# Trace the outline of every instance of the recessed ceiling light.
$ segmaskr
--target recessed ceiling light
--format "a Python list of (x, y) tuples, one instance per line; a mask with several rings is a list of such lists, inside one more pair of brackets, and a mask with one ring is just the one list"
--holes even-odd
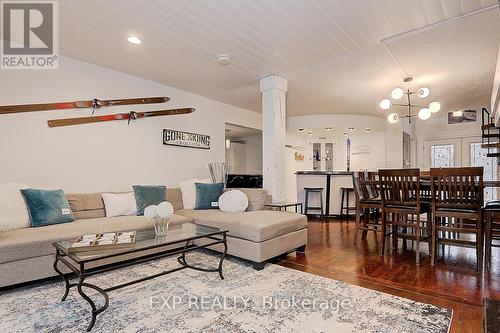
[(230, 63), (230, 57), (227, 55), (220, 55), (219, 54), (218, 59), (219, 64), (224, 65), (229, 65)]
[(141, 39), (136, 36), (129, 36), (127, 39), (129, 43), (136, 45), (140, 44), (142, 43)]

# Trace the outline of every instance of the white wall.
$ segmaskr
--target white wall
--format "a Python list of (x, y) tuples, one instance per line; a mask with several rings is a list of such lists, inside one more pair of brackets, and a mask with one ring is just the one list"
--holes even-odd
[(230, 141), (230, 148), (226, 149), (225, 158), (228, 168), (230, 174), (246, 174), (246, 147), (245, 143)]
[(495, 73), (491, 98), (491, 107), (490, 109), (493, 116), (497, 125), (500, 125), (500, 45), (499, 47), (498, 56), (497, 60)]
[[(300, 146), (304, 150), (299, 150), (291, 148), (285, 148), (286, 178), (286, 191), (287, 201), (297, 201), (297, 184), (295, 172), (301, 170), (312, 170), (312, 163), (309, 159), (312, 153), (307, 145), (306, 147), (306, 140), (303, 134), (300, 134), (296, 132), (288, 131), (286, 137), (286, 144), (291, 145), (296, 147)], [(295, 160), (295, 151), (303, 155), (304, 155), (304, 160)]]
[(471, 108), (477, 110), (477, 121), (460, 124), (448, 124), (447, 116), (447, 112), (443, 111), (433, 115), (428, 121), (416, 121), (415, 126), (416, 145), (417, 155), (417, 167), (421, 168), (425, 168), (424, 161), (424, 145), (426, 141), (432, 140), (453, 139), (457, 139), (473, 137), (481, 137), (481, 107)]
[[(305, 149), (301, 151), (290, 148), (286, 148), (286, 168), (287, 180), (286, 184), (287, 200), (293, 201), (297, 200), (297, 188), (295, 171), (304, 170), (312, 170), (313, 166), (312, 157), (312, 142), (331, 142), (334, 144), (333, 161), (333, 169), (339, 171), (346, 170), (346, 143), (347, 137), (340, 135), (332, 135), (325, 138), (324, 136), (309, 136), (303, 132), (289, 131), (286, 139), (288, 145), (299, 146)], [(396, 166), (393, 164), (387, 164), (387, 156), (394, 161), (401, 157), (402, 134), (400, 130), (398, 137), (399, 143), (384, 131), (364, 133), (358, 133), (350, 135), (351, 141), (351, 149), (361, 146), (370, 146), (370, 152), (363, 154), (351, 154), (351, 170), (360, 170), (364, 169), (375, 170), (382, 168)], [(388, 151), (386, 141), (390, 142), (392, 150), (394, 146), (399, 145), (399, 151)], [(294, 153), (297, 151), (304, 156), (304, 161), (296, 161)], [(399, 168), (402, 164), (400, 159)]]
[[(72, 59), (61, 57), (60, 70), (16, 71), (0, 71), (0, 105), (71, 101), (95, 98), (126, 98), (152, 96), (168, 96), (173, 99), (165, 104), (153, 104), (146, 106), (130, 106), (116, 107), (99, 110), (98, 114), (146, 110), (155, 110), (178, 107), (193, 107), (197, 109), (193, 114), (137, 120), (129, 125), (122, 121), (55, 128), (47, 128), (47, 119), (89, 116), (91, 111), (85, 109), (41, 112), (0, 116), (0, 149), (1, 163), (0, 182), (25, 182), (34, 187), (60, 187), (67, 191), (93, 191), (126, 190), (133, 184), (163, 184), (177, 187), (179, 180), (195, 177), (208, 177), (207, 163), (213, 161), (224, 161), (225, 122), (255, 128), (261, 128), (261, 114), (242, 109), (160, 84)], [(162, 144), (162, 128), (168, 128), (211, 135), (211, 150), (203, 150), (166, 146)]]
[(262, 144), (262, 134), (250, 136), (243, 138), (246, 144), (246, 174), (253, 174), (262, 175), (263, 171), (262, 154), (263, 149)]
[(225, 151), (225, 160), (229, 167), (229, 173), (234, 174), (261, 175), (263, 174), (262, 148), (262, 134), (246, 136), (231, 139), (230, 148)]
[(385, 135), (385, 168), (403, 168), (403, 133), (404, 125), (402, 120), (397, 123), (393, 124), (388, 123), (386, 128)]

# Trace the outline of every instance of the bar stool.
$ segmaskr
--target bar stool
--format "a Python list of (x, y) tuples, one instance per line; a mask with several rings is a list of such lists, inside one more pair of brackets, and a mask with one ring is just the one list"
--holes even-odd
[(486, 203), (483, 209), (483, 213), (485, 224), (485, 263), (486, 269), (489, 269), (491, 262), (491, 253), (492, 247), (500, 247), (500, 244), (493, 244), (494, 240), (500, 241), (500, 201), (495, 200)]
[[(340, 216), (343, 217), (349, 218), (354, 215), (350, 214), (350, 211), (355, 211), (357, 207), (350, 207), (349, 204), (349, 198), (351, 193), (354, 193), (354, 188), (341, 187), (341, 201)], [(346, 204), (345, 206), (343, 205)], [(344, 213), (345, 210), (345, 215)]]
[[(324, 188), (320, 187), (305, 187), (304, 189), (305, 193), (305, 197), (304, 214), (307, 215), (309, 210), (320, 210), (320, 218), (322, 219), (324, 218), (323, 207), (323, 192)], [(313, 206), (309, 206), (309, 194), (312, 193), (319, 193), (320, 205), (319, 207)]]

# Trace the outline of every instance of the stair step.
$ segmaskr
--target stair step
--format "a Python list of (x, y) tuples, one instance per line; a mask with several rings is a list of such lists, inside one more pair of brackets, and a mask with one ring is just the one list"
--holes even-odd
[(487, 157), (500, 157), (500, 152), (496, 152), (498, 153), (489, 153), (488, 152)]
[(481, 147), (484, 148), (500, 148), (500, 142), (495, 142), (497, 143), (485, 143), (481, 144)]
[(484, 134), (483, 133), (482, 138), (500, 138), (500, 133), (496, 133), (492, 134)]
[(484, 125), (480, 128), (483, 130), (489, 129), (496, 128), (496, 127), (494, 123), (491, 123)]

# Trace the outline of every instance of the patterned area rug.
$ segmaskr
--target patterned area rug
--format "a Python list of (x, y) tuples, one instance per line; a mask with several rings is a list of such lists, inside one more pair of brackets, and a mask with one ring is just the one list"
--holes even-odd
[[(452, 310), (421, 303), (275, 265), (267, 265), (263, 271), (256, 271), (244, 262), (232, 258), (225, 260), (224, 269), (225, 280), (220, 280), (218, 274), (187, 270), (181, 271), (111, 292), (109, 308), (97, 317), (97, 322), (92, 332), (307, 332), (415, 332), (444, 333), (448, 332), (452, 316)], [(66, 301), (60, 301), (64, 291), (64, 282), (48, 282), (0, 294), (0, 332), (84, 332), (90, 318), (90, 307), (80, 296), (73, 287)], [(151, 262), (112, 272), (85, 280), (101, 287), (108, 287), (169, 268), (177, 267), (176, 259), (171, 258)], [(216, 266), (217, 258), (206, 252), (196, 252), (187, 256), (190, 262)], [(89, 289), (88, 293), (94, 299), (102, 302), (102, 297)]]

